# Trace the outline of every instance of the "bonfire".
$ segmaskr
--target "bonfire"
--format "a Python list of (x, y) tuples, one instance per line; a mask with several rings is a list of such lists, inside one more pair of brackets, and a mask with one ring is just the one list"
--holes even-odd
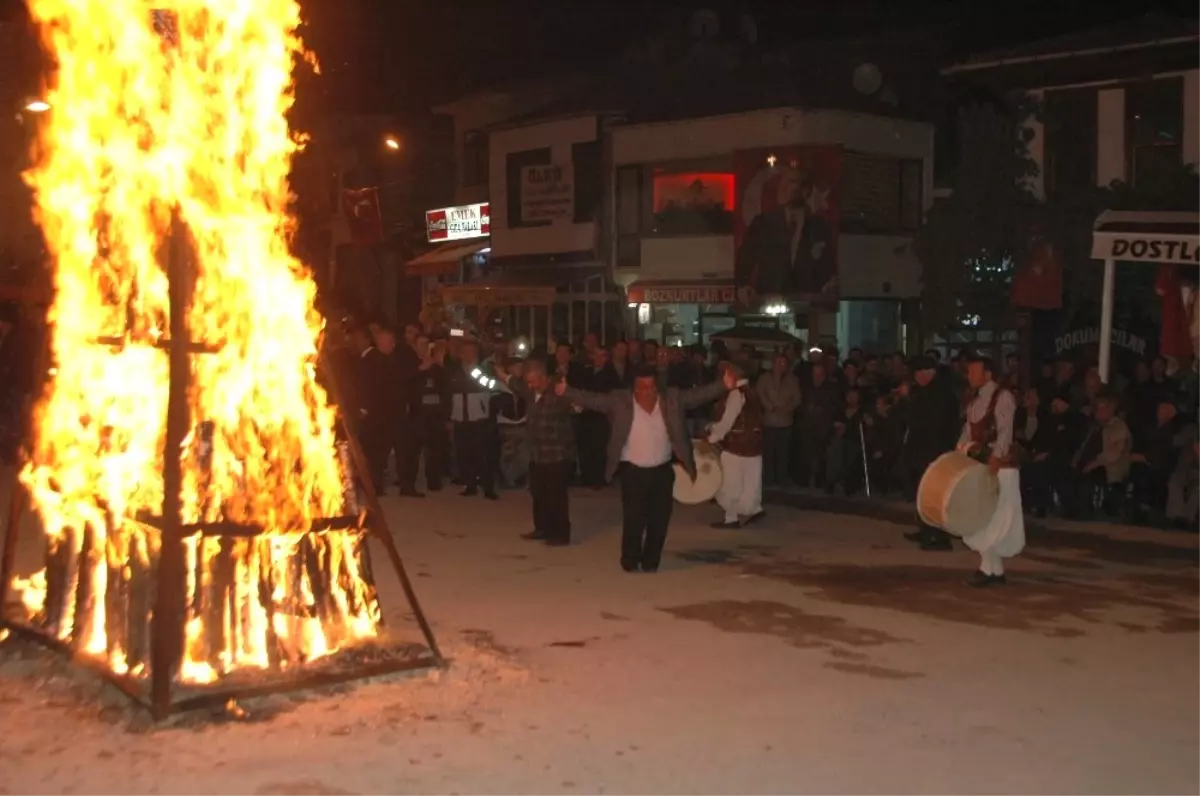
[(339, 442), (337, 413), (317, 379), (320, 319), (311, 275), (290, 253), (288, 168), (302, 141), (288, 128), (293, 69), (308, 57), (298, 37), (299, 8), (293, 0), (32, 0), (30, 10), (56, 66), (46, 101), (51, 105), (27, 179), (54, 270), (55, 296), (48, 318), (52, 377), (35, 412), (29, 461), (19, 476), (48, 537), (45, 571), (14, 581), (29, 622), (115, 675), (144, 679), (154, 666), (170, 668), (169, 682), (202, 685), (242, 670), (298, 667), (376, 637), (381, 616), (366, 554), (364, 512), (358, 513), (347, 442)]

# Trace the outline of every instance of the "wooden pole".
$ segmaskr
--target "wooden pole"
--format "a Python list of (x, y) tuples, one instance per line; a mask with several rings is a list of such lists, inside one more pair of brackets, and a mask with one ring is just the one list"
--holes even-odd
[(157, 577), (158, 585), (151, 626), (151, 712), (160, 719), (170, 712), (172, 682), (182, 656), (185, 600), (185, 569), (181, 509), (182, 464), (181, 450), (189, 424), (189, 409), (187, 403), (189, 372), (187, 313), (190, 302), (191, 280), (186, 261), (186, 234), (177, 207), (173, 214), (167, 257), (170, 320), (169, 385), (163, 472), (164, 494), (161, 536), (161, 549)]

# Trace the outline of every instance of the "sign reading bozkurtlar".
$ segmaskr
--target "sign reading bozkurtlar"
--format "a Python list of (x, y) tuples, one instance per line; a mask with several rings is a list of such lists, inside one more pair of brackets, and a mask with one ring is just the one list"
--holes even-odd
[(523, 167), (521, 175), (521, 219), (523, 223), (540, 222), (571, 221), (574, 216), (574, 190), (572, 164), (533, 165)]

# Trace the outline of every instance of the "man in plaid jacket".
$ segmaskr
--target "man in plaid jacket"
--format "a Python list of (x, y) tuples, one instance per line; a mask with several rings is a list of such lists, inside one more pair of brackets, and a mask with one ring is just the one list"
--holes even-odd
[(569, 400), (556, 394), (543, 362), (534, 360), (524, 362), (523, 376), (510, 376), (499, 368), (497, 374), (514, 395), (524, 400), (528, 408), (527, 431), (530, 454), (529, 481), (533, 502), (534, 530), (522, 536), (526, 539), (542, 541), (551, 546), (565, 546), (570, 544), (570, 528), (568, 486), (575, 459), (572, 404)]

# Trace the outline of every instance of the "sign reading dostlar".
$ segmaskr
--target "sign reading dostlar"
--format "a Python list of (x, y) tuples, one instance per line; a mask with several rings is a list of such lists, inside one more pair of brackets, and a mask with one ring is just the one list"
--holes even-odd
[(1128, 234), (1116, 232), (1098, 232), (1094, 235), (1092, 257), (1096, 259), (1107, 259), (1159, 263), (1192, 264), (1200, 264), (1200, 241), (1195, 236), (1162, 234), (1153, 236)]
[(521, 175), (521, 220), (526, 223), (533, 222), (571, 220), (574, 216), (574, 197), (573, 170), (570, 164), (553, 164), (528, 166), (523, 167)]

